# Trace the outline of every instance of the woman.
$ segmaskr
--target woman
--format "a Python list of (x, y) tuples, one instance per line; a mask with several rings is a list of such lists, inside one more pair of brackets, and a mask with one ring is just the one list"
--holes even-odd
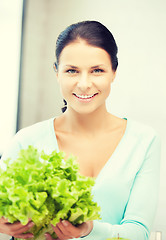
[[(97, 201), (101, 208), (101, 215), (102, 219), (100, 221), (86, 222), (77, 227), (73, 226), (67, 221), (62, 221), (52, 227), (60, 240), (83, 237), (85, 239), (102, 240), (120, 235), (121, 237), (133, 240), (147, 240), (150, 232), (155, 214), (158, 196), (159, 176), (160, 144), (160, 140), (156, 133), (151, 127), (141, 124), (136, 121), (125, 118), (122, 119), (108, 112), (106, 108), (106, 99), (110, 93), (111, 85), (115, 78), (118, 64), (117, 53), (117, 45), (112, 35), (108, 29), (100, 23), (95, 21), (86, 21), (74, 24), (68, 27), (59, 35), (56, 46), (56, 55), (57, 61), (54, 67), (56, 71), (57, 77), (63, 97), (67, 103), (67, 109), (61, 116), (38, 123), (22, 130), (17, 133), (11, 146), (3, 158), (11, 157), (15, 158), (18, 152), (21, 148), (25, 148), (29, 145), (33, 145), (38, 148), (50, 152), (55, 149), (65, 151), (67, 156), (71, 154), (76, 156), (80, 166), (80, 173), (87, 176), (95, 177), (96, 181), (93, 191), (95, 201)], [(25, 238), (33, 236), (27, 233), (23, 234), (24, 231), (28, 231), (33, 224), (31, 221), (24, 227), (19, 223), (9, 224), (5, 219), (1, 219), (0, 226), (0, 231), (16, 237)], [(46, 240), (53, 240), (49, 234), (46, 234)]]

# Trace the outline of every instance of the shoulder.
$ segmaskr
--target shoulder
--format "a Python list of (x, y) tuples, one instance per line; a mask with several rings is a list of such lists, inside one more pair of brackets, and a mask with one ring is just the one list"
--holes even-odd
[(2, 156), (1, 163), (1, 168), (5, 168), (5, 166), (2, 161), (8, 158), (9, 158), (13, 160), (17, 158), (18, 154), (21, 149), (25, 149), (30, 145), (32, 145), (40, 151), (43, 150), (46, 152), (50, 152), (53, 151), (56, 146), (54, 136), (53, 124), (54, 118), (49, 119), (32, 125), (22, 129), (17, 132), (8, 145)]
[(54, 118), (52, 118), (47, 120), (39, 122), (38, 122), (30, 126), (24, 128), (20, 130), (16, 133), (15, 138), (16, 139), (19, 141), (25, 141), (29, 139), (35, 141), (38, 139), (40, 139), (45, 136), (48, 135), (49, 131), (53, 125), (53, 122)]
[(159, 133), (151, 126), (147, 124), (128, 118), (128, 129), (126, 135), (127, 140), (126, 142), (124, 151), (127, 151), (127, 148), (130, 156), (133, 161), (134, 158), (134, 166), (136, 166), (136, 169), (141, 169), (139, 168), (144, 165), (141, 165), (146, 162), (149, 169), (150, 169), (152, 165), (158, 167), (160, 162), (161, 154), (161, 139)]
[(161, 148), (161, 139), (159, 134), (158, 131), (151, 126), (133, 119), (129, 118), (128, 117), (128, 122), (126, 135), (128, 140), (127, 143), (132, 147), (133, 145), (133, 148), (138, 150), (138, 152), (147, 152), (148, 149), (153, 148), (160, 150)]
[(40, 122), (36, 123), (30, 126), (24, 128), (18, 131), (15, 135), (11, 140), (3, 154), (2, 159), (10, 158), (15, 159), (20, 149), (26, 149), (29, 145), (33, 145), (33, 146), (38, 148), (39, 150), (49, 145), (50, 146), (52, 142), (54, 130), (53, 132), (53, 122), (54, 118), (53, 118)]
[(149, 125), (138, 121), (130, 118), (128, 118), (128, 127), (130, 131), (130, 133), (133, 137), (135, 136), (137, 138), (143, 138), (149, 140), (147, 139), (151, 140), (150, 139), (152, 140), (157, 137), (157, 138), (159, 137), (159, 133), (151, 126)]

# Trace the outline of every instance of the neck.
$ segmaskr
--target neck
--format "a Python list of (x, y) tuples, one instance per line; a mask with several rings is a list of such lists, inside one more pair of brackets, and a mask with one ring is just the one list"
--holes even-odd
[(78, 113), (71, 109), (68, 109), (64, 114), (66, 126), (68, 130), (69, 131), (76, 134), (78, 133), (85, 136), (94, 136), (99, 133), (105, 130), (106, 130), (106, 126), (109, 126), (108, 121), (110, 121), (111, 114), (107, 112), (106, 107), (88, 114), (82, 114)]

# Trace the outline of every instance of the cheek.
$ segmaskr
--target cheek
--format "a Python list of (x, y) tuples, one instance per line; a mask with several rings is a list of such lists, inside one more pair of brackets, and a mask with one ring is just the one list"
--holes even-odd
[(101, 90), (104, 94), (104, 96), (106, 99), (109, 95), (111, 90), (111, 82), (109, 81), (105, 81), (107, 82), (103, 83)]
[(100, 82), (100, 89), (106, 92), (109, 92), (111, 88), (111, 81), (108, 79), (101, 79), (104, 80)]
[(106, 91), (107, 98), (109, 96), (111, 89), (111, 85), (110, 85), (108, 86), (107, 87), (105, 91)]
[(70, 79), (62, 79), (64, 80), (60, 79), (59, 78), (59, 82), (60, 90), (63, 96), (65, 96), (67, 94), (72, 91), (72, 85), (71, 81), (67, 81)]

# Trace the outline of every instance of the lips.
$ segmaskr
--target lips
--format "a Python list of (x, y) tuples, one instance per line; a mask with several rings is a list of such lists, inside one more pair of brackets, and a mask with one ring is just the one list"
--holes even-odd
[(98, 94), (98, 93), (93, 94), (89, 95), (83, 94), (85, 95), (80, 94), (82, 95), (74, 93), (73, 94), (73, 95), (80, 99), (90, 99), (94, 97), (94, 96)]

